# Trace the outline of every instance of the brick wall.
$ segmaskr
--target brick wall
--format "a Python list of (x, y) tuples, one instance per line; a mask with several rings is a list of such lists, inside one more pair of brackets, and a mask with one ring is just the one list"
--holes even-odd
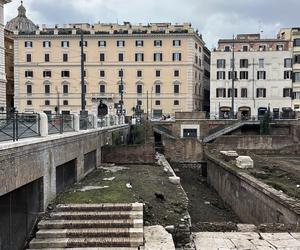
[(155, 163), (155, 148), (153, 143), (146, 143), (148, 144), (136, 145), (132, 145), (110, 146), (105, 146), (102, 150), (102, 162), (105, 163), (128, 164), (151, 164)]

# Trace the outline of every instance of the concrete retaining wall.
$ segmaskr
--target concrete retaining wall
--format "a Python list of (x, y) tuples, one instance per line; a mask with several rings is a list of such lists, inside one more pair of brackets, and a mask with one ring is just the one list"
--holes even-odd
[(295, 224), (300, 223), (300, 204), (293, 199), (261, 182), (246, 173), (241, 172), (206, 151), (206, 156), (208, 164), (207, 169), (208, 173), (208, 182), (219, 194), (225, 202), (231, 206), (231, 207), (243, 222), (256, 224), (256, 225), (264, 223), (278, 223)]
[(111, 139), (112, 131), (117, 130), (128, 130), (128, 125), (121, 125), (115, 127), (68, 133), (60, 135), (54, 135), (43, 138), (28, 139), (14, 143), (4, 144), (0, 144), (0, 196), (1, 196), (38, 179), (43, 177), (44, 201), (44, 209), (56, 195), (56, 167), (73, 160), (76, 160), (76, 181), (80, 180), (87, 174), (84, 170), (84, 155), (92, 151), (96, 151), (96, 165), (99, 166), (101, 162), (101, 147), (111, 143)]

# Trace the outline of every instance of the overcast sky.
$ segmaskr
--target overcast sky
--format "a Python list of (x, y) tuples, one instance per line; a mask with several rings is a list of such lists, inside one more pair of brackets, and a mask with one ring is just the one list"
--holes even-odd
[[(178, 23), (185, 22), (191, 22), (193, 26), (203, 34), (203, 38), (209, 48), (216, 46), (218, 39), (232, 37), (232, 33), (256, 33), (262, 30), (264, 37), (274, 37), (281, 27), (300, 27), (300, 0), (194, 0), (58, 0), (24, 0), (24, 5), (27, 10), (27, 15), (35, 24), (59, 24), (79, 22), (87, 22), (91, 23), (104, 22), (117, 22), (129, 21), (133, 23), (166, 22)], [(12, 2), (5, 5), (5, 23), (9, 20), (17, 15), (17, 8), (20, 4), (20, 1), (12, 0)]]

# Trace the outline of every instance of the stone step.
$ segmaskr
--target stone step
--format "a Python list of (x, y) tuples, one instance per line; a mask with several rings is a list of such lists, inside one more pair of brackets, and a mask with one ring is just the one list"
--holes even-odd
[(142, 228), (143, 226), (143, 220), (141, 219), (122, 219), (118, 220), (43, 220), (38, 223), (38, 229), (62, 229), (83, 228)]
[(70, 238), (87, 237), (91, 238), (102, 237), (114, 237), (121, 238), (126, 237), (133, 238), (131, 237), (139, 238), (143, 239), (143, 228), (104, 228), (98, 229), (90, 228), (88, 229), (45, 229), (39, 230), (36, 234), (36, 238), (38, 239), (55, 238)]
[(143, 244), (143, 240), (139, 238), (53, 238), (49, 239), (33, 239), (30, 243), (30, 249), (45, 248), (43, 249), (56, 248), (80, 248), (87, 247), (85, 248), (96, 247), (135, 247), (142, 246)]
[(124, 204), (120, 203), (104, 203), (102, 204), (61, 204), (56, 206), (57, 211), (107, 211), (143, 211), (143, 204), (141, 203), (128, 203)]
[(143, 211), (114, 211), (110, 212), (107, 211), (103, 212), (55, 212), (50, 214), (51, 219), (60, 220), (87, 220), (96, 219), (101, 220), (122, 219), (142, 219), (143, 217)]
[[(88, 250), (109, 250), (107, 249), (112, 250), (140, 250), (144, 248), (134, 247), (106, 247), (104, 248), (100, 247), (92, 248), (94, 247), (89, 247)], [(47, 250), (65, 250), (65, 248), (47, 248)], [(83, 248), (68, 248), (68, 250), (83, 250)], [(45, 248), (41, 248), (35, 249), (37, 248), (30, 248), (33, 250), (42, 250), (42, 249), (44, 250)]]

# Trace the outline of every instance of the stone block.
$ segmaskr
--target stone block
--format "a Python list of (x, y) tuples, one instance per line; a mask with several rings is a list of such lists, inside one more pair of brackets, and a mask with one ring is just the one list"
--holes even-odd
[(180, 183), (180, 177), (174, 176), (170, 177), (169, 176), (169, 181), (173, 184), (175, 184), (179, 185)]
[(252, 157), (246, 156), (238, 156), (240, 157), (236, 158), (236, 165), (238, 168), (245, 169), (249, 169), (254, 167), (254, 163), (252, 159), (250, 158)]

